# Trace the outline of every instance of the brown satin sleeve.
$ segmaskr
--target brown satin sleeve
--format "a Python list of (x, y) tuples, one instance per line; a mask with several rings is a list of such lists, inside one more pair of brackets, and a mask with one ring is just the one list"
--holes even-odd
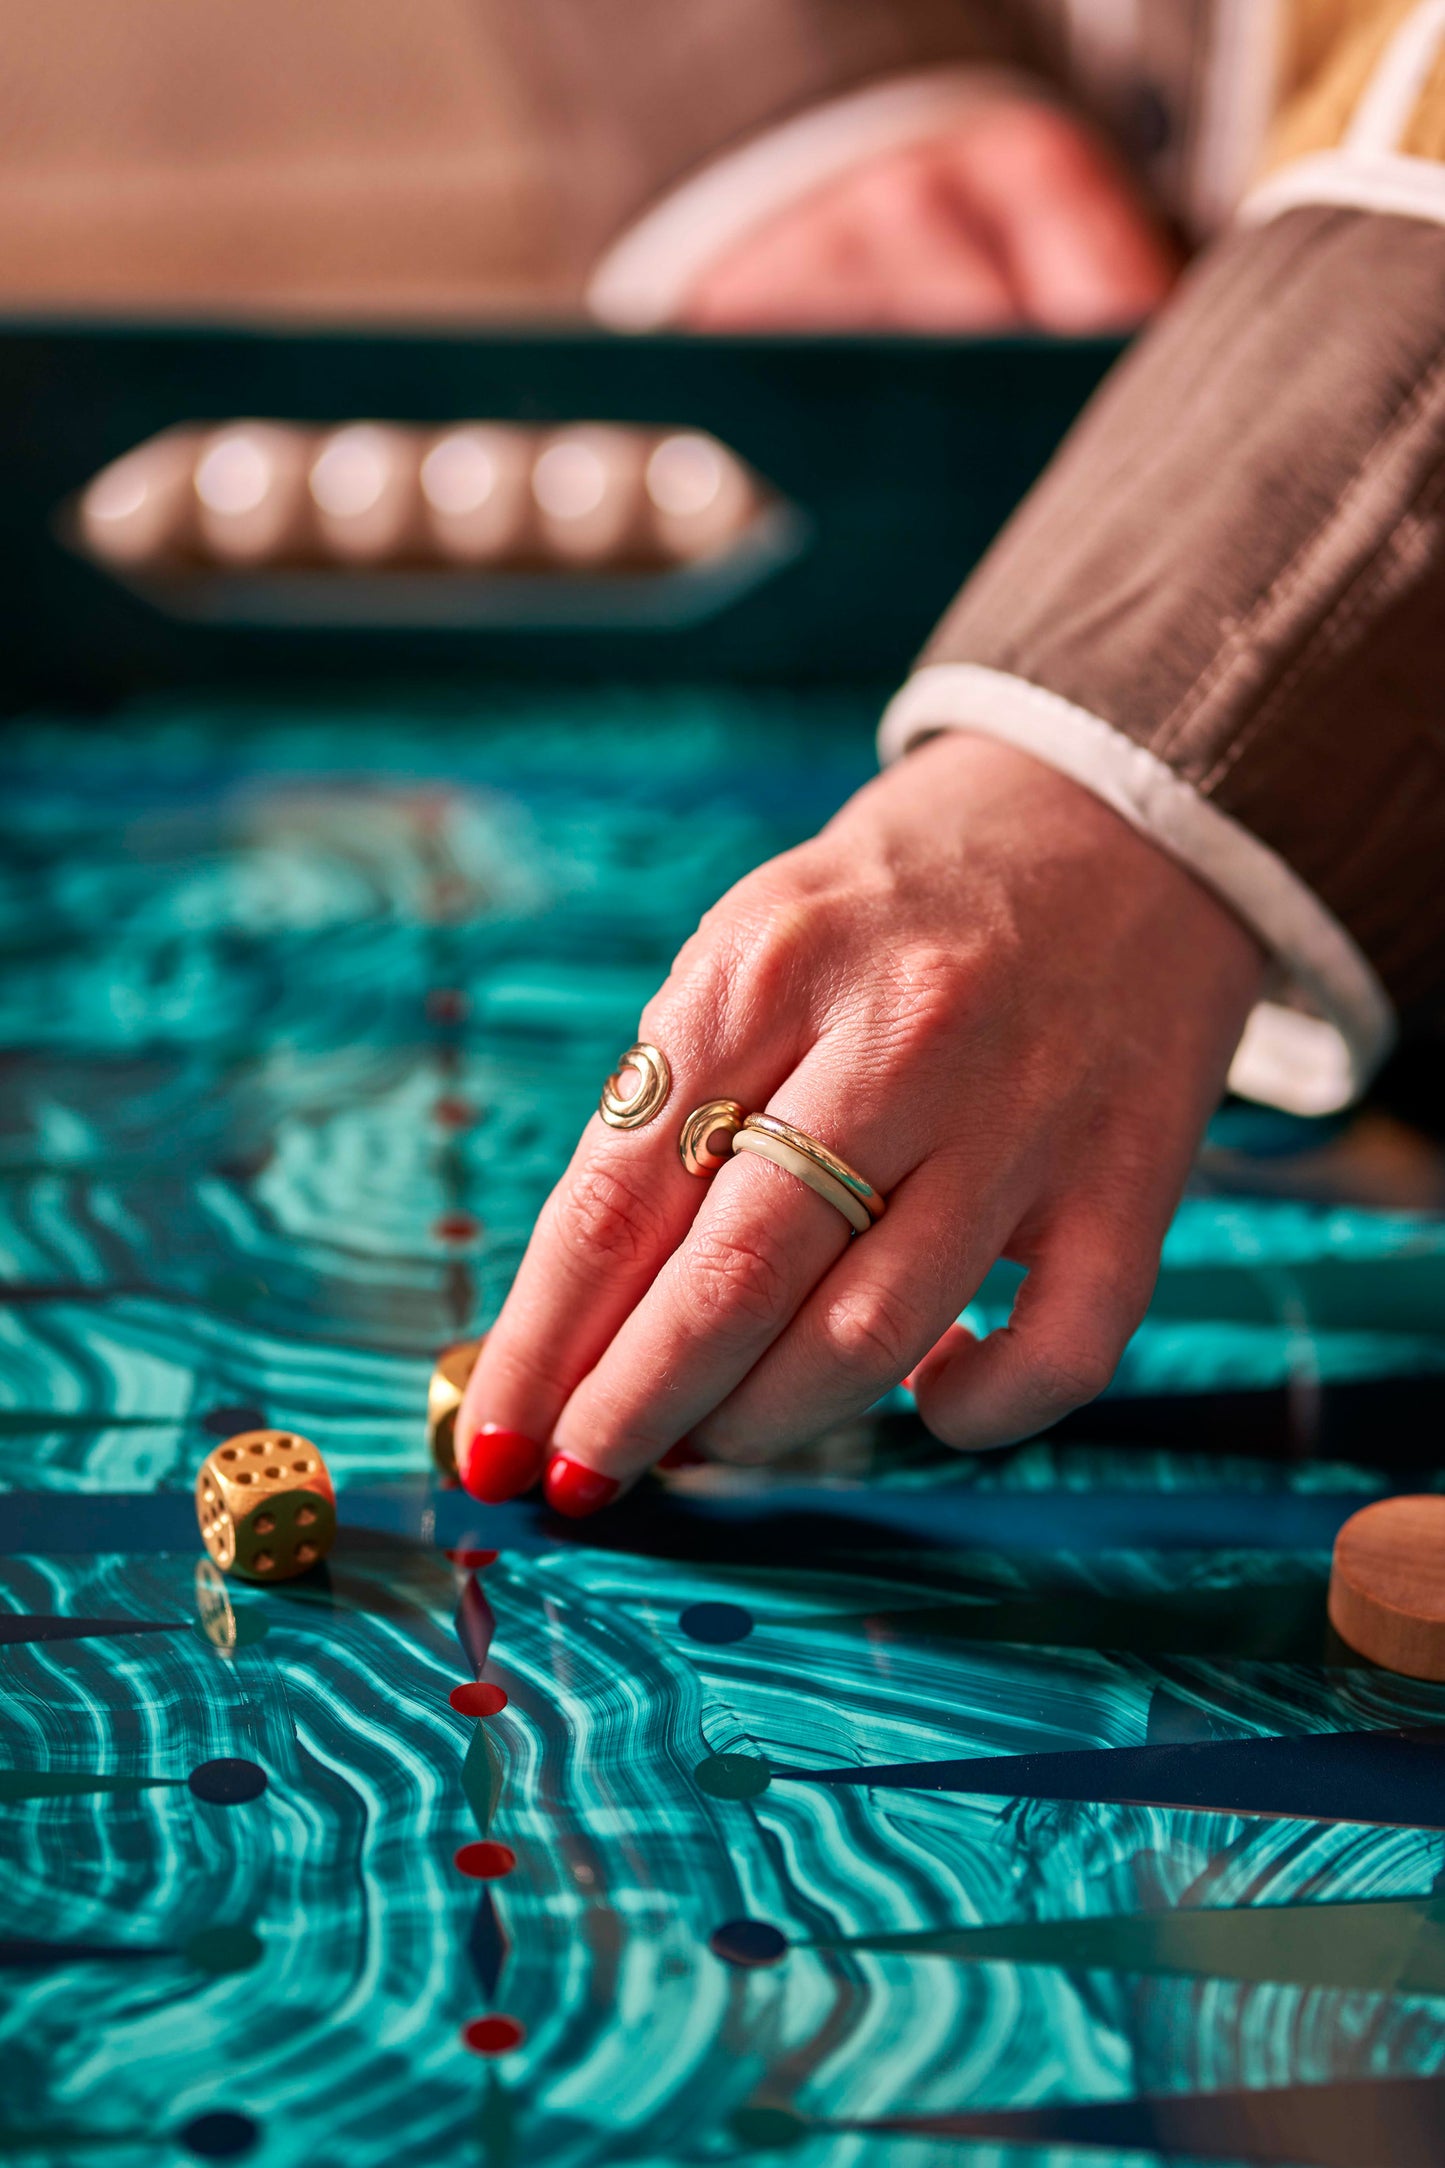
[(1196, 792), (1277, 853), (1354, 938), (1406, 1018), (1440, 1020), (1445, 1009), (1445, 225), (1348, 209), (1305, 207), (1230, 236), (1195, 268), (1164, 314), (1117, 371), (940, 626), (922, 664), (969, 662), (1008, 673), (1063, 697), (1154, 754)]

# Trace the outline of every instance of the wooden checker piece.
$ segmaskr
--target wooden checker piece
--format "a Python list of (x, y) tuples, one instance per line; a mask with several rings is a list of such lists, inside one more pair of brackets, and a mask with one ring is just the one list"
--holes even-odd
[(1409, 1677), (1445, 1683), (1445, 1495), (1398, 1496), (1373, 1503), (1350, 1517), (1339, 1531), (1334, 1548), (1328, 1606), (1331, 1625), (1352, 1648), (1380, 1666)]

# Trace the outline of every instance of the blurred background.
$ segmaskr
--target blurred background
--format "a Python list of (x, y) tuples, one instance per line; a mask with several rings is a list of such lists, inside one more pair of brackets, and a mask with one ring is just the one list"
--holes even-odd
[(1238, 114), (1240, 80), (1309, 66), (1303, 30), (1242, 39), (1233, 4), (1146, 9), (1135, 0), (700, 0), (425, 0), (417, 7), (191, 0), (3, 0), (7, 63), (0, 95), (0, 458), (0, 628), (11, 656), (10, 697), (102, 698), (164, 682), (362, 669), (532, 668), (895, 678), (1134, 326), (1160, 302), (1194, 243), (1214, 227), (1261, 148)]

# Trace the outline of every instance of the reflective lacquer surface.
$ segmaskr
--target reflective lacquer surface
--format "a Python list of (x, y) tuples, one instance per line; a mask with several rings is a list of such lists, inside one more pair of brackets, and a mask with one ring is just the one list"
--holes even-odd
[[(0, 752), (0, 2152), (57, 2163), (245, 2159), (262, 2168), (720, 2162), (1147, 2168), (1183, 2161), (1305, 2168), (1436, 2168), (1445, 2154), (1445, 1690), (1376, 1672), (1332, 1637), (1323, 1609), (1330, 1543), (1350, 1510), (1393, 1487), (1438, 1488), (1445, 1270), (1438, 1153), (1374, 1114), (1323, 1127), (1227, 1110), (1172, 1232), (1157, 1300), (1108, 1401), (1054, 1439), (979, 1463), (933, 1449), (904, 1398), (772, 1471), (675, 1470), (585, 1527), (433, 1487), (424, 1439), (431, 1358), (494, 1316), (536, 1211), (673, 949), (732, 877), (809, 830), (867, 770), (868, 702), (696, 693), (337, 703), (333, 711), (137, 709), (103, 722), (23, 724)], [(270, 1423), (317, 1440), (337, 1481), (341, 1531), (328, 1564), (283, 1587), (228, 1582), (200, 1551), (189, 1486), (217, 1438)], [(983, 1326), (1007, 1314), (1003, 1273), (978, 1298)]]

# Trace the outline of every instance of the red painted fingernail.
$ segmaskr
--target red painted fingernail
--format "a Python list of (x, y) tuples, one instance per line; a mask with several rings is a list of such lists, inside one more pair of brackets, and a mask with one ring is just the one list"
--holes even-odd
[(514, 1429), (493, 1424), (482, 1424), (473, 1434), (459, 1460), (459, 1470), (468, 1493), (488, 1504), (500, 1504), (531, 1488), (541, 1475), (546, 1457), (545, 1448)]
[(547, 1472), (544, 1491), (548, 1503), (554, 1510), (572, 1518), (587, 1517), (610, 1503), (621, 1488), (618, 1480), (582, 1465), (564, 1455), (553, 1458)]

